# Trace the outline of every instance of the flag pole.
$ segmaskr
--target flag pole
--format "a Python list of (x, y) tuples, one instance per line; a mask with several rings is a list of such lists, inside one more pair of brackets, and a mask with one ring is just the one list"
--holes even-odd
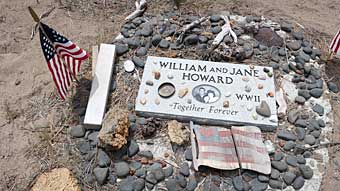
[[(54, 46), (53, 42), (50, 40), (46, 33), (41, 25), (41, 20), (36, 13), (32, 8), (32, 7), (29, 6), (28, 8), (31, 15), (33, 19), (37, 24), (39, 28), (43, 32), (47, 39), (52, 45), (53, 46)], [(67, 72), (69, 72), (72, 76), (71, 70), (70, 72), (68, 65), (67, 67), (63, 61), (61, 61), (65, 68), (66, 68)], [(76, 76), (74, 74), (74, 78), (77, 84), (81, 84), (80, 83)]]

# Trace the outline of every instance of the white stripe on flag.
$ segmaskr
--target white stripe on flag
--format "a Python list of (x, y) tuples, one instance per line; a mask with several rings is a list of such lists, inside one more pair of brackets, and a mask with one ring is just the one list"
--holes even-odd
[(61, 63), (59, 63), (58, 56), (56, 56), (52, 59), (54, 59), (57, 70), (57, 74), (60, 80), (62, 89), (63, 89), (65, 97), (66, 97), (67, 93), (67, 89), (65, 84), (65, 80), (62, 73), (61, 67)]
[[(52, 58), (49, 63), (50, 63), (50, 64), (52, 71), (52, 75), (54, 76), (56, 85), (60, 94), (63, 99), (65, 98), (65, 94), (62, 88), (62, 87), (59, 77), (57, 73), (57, 71), (55, 67), (55, 63), (53, 58)], [(58, 55), (53, 56), (55, 57)]]

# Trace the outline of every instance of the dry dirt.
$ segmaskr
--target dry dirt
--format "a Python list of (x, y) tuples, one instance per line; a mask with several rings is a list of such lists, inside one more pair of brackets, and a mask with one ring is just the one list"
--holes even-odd
[[(57, 166), (72, 167), (76, 162), (73, 156), (69, 153), (64, 154), (71, 142), (67, 135), (67, 125), (80, 119), (75, 118), (70, 114), (75, 103), (71, 101), (63, 102), (57, 99), (56, 92), (42, 54), (37, 36), (32, 40), (30, 39), (33, 22), (27, 10), (27, 6), (31, 6), (40, 14), (53, 6), (57, 7), (49, 17), (43, 20), (61, 33), (70, 38), (80, 46), (87, 50), (93, 45), (104, 42), (109, 43), (119, 30), (122, 19), (134, 9), (133, 0), (123, 1), (106, 0), (107, 4), (105, 8), (100, 0), (62, 0), (62, 6), (58, 1), (46, 0), (39, 3), (35, 0), (0, 0), (0, 10), (0, 100), (0, 190), (28, 190), (37, 174)], [(324, 50), (327, 45), (340, 26), (340, 0), (292, 0), (288, 1), (270, 0), (200, 0), (185, 1), (179, 10), (201, 15), (224, 10), (245, 15), (250, 14), (261, 15), (279, 22), (284, 19), (303, 26), (311, 39)], [(333, 190), (340, 186), (339, 172), (340, 162), (340, 150), (337, 146), (330, 150), (331, 160), (323, 185), (322, 190)], [(340, 141), (340, 129), (339, 125), (340, 113), (338, 97), (333, 97), (334, 116), (338, 121), (334, 123), (334, 134), (333, 141)], [(153, 1), (149, 8), (148, 12), (161, 12), (174, 6), (172, 2), (164, 1)], [(37, 129), (37, 125), (31, 127), (31, 121), (40, 121), (42, 128)], [(340, 62), (333, 66), (332, 70), (340, 71)], [(90, 67), (89, 63), (84, 64), (85, 71)], [(340, 73), (333, 73), (333, 75), (340, 75)], [(333, 78), (334, 81), (340, 78)]]

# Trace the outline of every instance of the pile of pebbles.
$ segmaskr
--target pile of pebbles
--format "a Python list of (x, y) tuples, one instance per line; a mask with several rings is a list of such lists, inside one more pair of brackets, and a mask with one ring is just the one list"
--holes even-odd
[[(302, 188), (307, 180), (313, 178), (313, 170), (305, 161), (314, 155), (310, 150), (298, 149), (319, 144), (322, 139), (322, 131), (328, 124), (324, 121), (326, 113), (323, 105), (309, 101), (321, 99), (326, 92), (339, 93), (339, 88), (333, 83), (324, 81), (322, 77), (322, 67), (318, 64), (321, 54), (320, 50), (304, 37), (303, 31), (296, 28), (289, 22), (276, 23), (258, 16), (248, 16), (228, 15), (232, 23), (232, 28), (238, 37), (237, 44), (229, 35), (224, 38), (222, 44), (214, 51), (210, 52), (213, 40), (220, 31), (224, 23), (219, 15), (213, 15), (206, 21), (190, 30), (185, 34), (182, 42), (176, 41), (180, 34), (180, 30), (183, 26), (201, 18), (197, 16), (180, 14), (176, 12), (166, 12), (160, 16), (144, 15), (124, 24), (120, 32), (124, 38), (114, 40), (119, 61), (118, 67), (123, 70), (122, 64), (127, 60), (131, 60), (137, 69), (142, 72), (147, 55), (164, 55), (168, 52), (175, 52), (177, 57), (219, 61), (237, 61), (248, 60), (259, 65), (273, 67), (275, 78), (279, 80), (283, 76), (291, 76), (291, 81), (296, 87), (298, 93), (294, 100), (288, 103), (288, 114), (280, 119), (279, 126), (275, 135), (271, 140), (275, 140), (273, 149), (269, 152), (272, 166), (271, 174), (265, 175), (242, 169), (240, 174), (233, 171), (221, 171), (210, 169), (206, 169), (195, 172), (191, 166), (192, 157), (190, 147), (182, 146), (185, 151), (183, 158), (175, 152), (180, 161), (177, 169), (163, 161), (156, 161), (150, 151), (140, 151), (137, 142), (130, 137), (129, 144), (119, 151), (111, 152), (96, 147), (98, 140), (98, 130), (87, 130), (81, 125), (71, 127), (70, 134), (79, 140), (78, 148), (88, 162), (96, 161), (95, 166), (89, 176), (89, 182), (96, 180), (99, 185), (112, 184), (122, 191), (165, 189), (173, 191), (180, 190), (193, 190), (204, 180), (202, 186), (208, 190), (265, 190), (270, 187), (276, 189), (284, 189), (288, 186), (297, 190)], [(135, 116), (133, 111), (134, 105), (130, 103), (127, 107), (130, 111), (129, 119), (131, 123), (130, 129), (132, 133), (138, 128), (145, 128), (144, 133), (152, 139), (157, 127), (161, 126), (153, 121)], [(129, 72), (134, 72), (130, 64)], [(126, 75), (131, 74), (122, 72)]]

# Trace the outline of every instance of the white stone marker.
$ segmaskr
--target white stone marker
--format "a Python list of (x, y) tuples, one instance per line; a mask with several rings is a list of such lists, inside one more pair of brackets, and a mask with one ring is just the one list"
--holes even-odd
[(107, 99), (109, 91), (114, 63), (115, 53), (115, 46), (108, 44), (101, 44), (100, 49), (97, 60), (94, 77), (92, 83), (90, 95), (85, 115), (84, 124), (87, 125), (87, 128), (97, 128), (101, 126), (103, 118), (105, 111)]
[(201, 124), (218, 125), (254, 125), (259, 127), (263, 130), (274, 130), (277, 126), (277, 114), (276, 107), (275, 88), (273, 76), (273, 69), (270, 67), (265, 67), (241, 64), (221, 63), (205, 61), (167, 58), (149, 56), (147, 59), (141, 83), (136, 101), (136, 111), (138, 115), (169, 118), (173, 118), (182, 121), (194, 121)]

